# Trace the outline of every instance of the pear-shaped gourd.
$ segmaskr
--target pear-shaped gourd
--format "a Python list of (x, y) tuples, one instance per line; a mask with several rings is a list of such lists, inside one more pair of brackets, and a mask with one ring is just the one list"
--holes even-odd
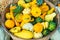
[(45, 16), (45, 21), (49, 21), (47, 22), (52, 21), (53, 21), (54, 17), (55, 19), (56, 13), (53, 13)]

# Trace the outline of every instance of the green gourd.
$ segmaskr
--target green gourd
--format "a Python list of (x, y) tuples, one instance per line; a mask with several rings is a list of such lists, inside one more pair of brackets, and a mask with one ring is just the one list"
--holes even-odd
[(43, 2), (43, 0), (36, 0), (37, 2), (37, 4), (38, 6), (42, 4)]
[(15, 16), (20, 13), (22, 12), (23, 8), (22, 6), (17, 6), (16, 9), (13, 10), (14, 14), (14, 16)]
[(33, 0), (23, 0), (27, 3), (28, 3), (32, 1)]

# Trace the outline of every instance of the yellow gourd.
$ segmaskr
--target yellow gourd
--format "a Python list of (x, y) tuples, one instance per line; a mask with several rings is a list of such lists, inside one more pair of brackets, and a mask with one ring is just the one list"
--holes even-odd
[(37, 17), (41, 15), (41, 10), (37, 7), (32, 7), (32, 8), (31, 12), (32, 16)]
[(21, 30), (23, 31), (13, 34), (16, 35), (18, 37), (28, 39), (33, 38), (33, 33), (29, 31), (25, 30)]
[(55, 8), (51, 8), (48, 12), (48, 14), (52, 14), (54, 12)]
[(20, 14), (22, 13), (18, 14), (15, 16), (15, 20), (18, 22), (22, 22), (22, 14)]
[(41, 24), (43, 25), (44, 29), (48, 28), (49, 23), (47, 22), (42, 22)]
[(10, 30), (11, 33), (16, 33), (20, 31), (21, 31), (21, 27), (17, 26), (19, 27), (15, 27), (11, 29)]
[(31, 18), (31, 16), (27, 14), (26, 14), (22, 16), (22, 21), (26, 23), (29, 22), (30, 22)]
[(22, 5), (22, 7), (25, 3), (24, 0), (19, 0), (18, 3), (18, 5)]
[(7, 19), (11, 19), (11, 17), (10, 13), (6, 13), (6, 17)]
[(36, 3), (36, 0), (32, 0), (32, 2), (30, 2), (31, 7), (32, 6), (36, 5), (37, 1)]
[(27, 3), (22, 6), (25, 8), (30, 8), (32, 6), (28, 3)]
[(13, 11), (16, 7), (17, 6), (12, 6), (12, 4), (10, 7), (10, 11)]

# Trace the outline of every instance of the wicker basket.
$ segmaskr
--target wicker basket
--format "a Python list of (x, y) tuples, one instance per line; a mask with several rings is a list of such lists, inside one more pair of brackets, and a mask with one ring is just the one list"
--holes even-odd
[[(6, 29), (4, 24), (5, 20), (5, 13), (8, 11), (5, 11), (9, 8), (7, 7), (2, 11), (1, 16), (2, 14), (2, 19), (1, 23), (4, 28), (5, 32), (9, 33), (7, 34), (11, 36), (13, 40), (48, 40), (56, 30), (55, 30), (51, 33), (45, 37), (44, 37), (40, 39), (22, 39), (17, 37), (12, 34)], [(49, 2), (50, 1), (44, 0), (50, 7), (54, 7), (54, 5)], [(55, 22), (56, 20), (57, 24), (57, 28), (58, 26), (59, 18), (59, 14), (57, 14)], [(14, 1), (11, 0), (11, 3), (17, 3), (18, 0), (12, 0)], [(59, 13), (57, 10), (56, 8), (56, 13)], [(8, 6), (8, 5), (7, 4), (7, 6)]]

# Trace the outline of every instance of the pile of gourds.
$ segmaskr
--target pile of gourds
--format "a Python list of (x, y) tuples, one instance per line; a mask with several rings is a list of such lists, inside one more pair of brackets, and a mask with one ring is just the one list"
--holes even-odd
[(5, 26), (8, 30), (9, 28), (9, 31), (13, 34), (18, 37), (27, 39), (36, 38), (41, 38), (47, 35), (55, 29), (57, 25), (55, 21), (54, 20), (56, 19), (54, 19), (56, 16), (55, 9), (53, 8), (49, 8), (51, 7), (47, 5), (44, 1), (45, 0), (20, 0), (16, 3), (18, 4), (11, 4), (9, 9), (10, 9), (9, 13), (8, 11), (5, 16), (6, 16)]

